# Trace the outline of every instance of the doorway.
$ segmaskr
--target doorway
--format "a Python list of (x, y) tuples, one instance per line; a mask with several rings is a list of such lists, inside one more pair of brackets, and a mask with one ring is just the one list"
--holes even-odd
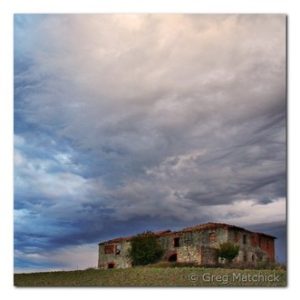
[(169, 262), (176, 262), (177, 260), (177, 254), (175, 253), (171, 255), (170, 255), (168, 259)]

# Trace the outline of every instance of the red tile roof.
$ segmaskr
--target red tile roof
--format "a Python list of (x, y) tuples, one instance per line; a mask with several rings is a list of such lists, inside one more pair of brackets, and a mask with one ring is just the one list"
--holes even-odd
[[(261, 235), (271, 238), (275, 239), (277, 238), (273, 236), (268, 234), (257, 232), (253, 232), (248, 230), (244, 228), (233, 225), (222, 223), (216, 223), (208, 222), (210, 223), (200, 224), (194, 226), (183, 228), (182, 230), (176, 231), (166, 230), (153, 232), (156, 236), (161, 237), (159, 236), (164, 236), (183, 233), (186, 232), (193, 232), (207, 230), (211, 230), (220, 228), (241, 230), (249, 233)], [(131, 240), (134, 236), (128, 236), (126, 237), (120, 237), (106, 241), (100, 243), (98, 244), (117, 243)]]
[(233, 225), (222, 223), (214, 223), (210, 222), (208, 223), (195, 225), (190, 227), (187, 227), (181, 230), (183, 232), (196, 231), (209, 230), (221, 228), (230, 229), (235, 229), (244, 231), (248, 232), (252, 232), (244, 228)]
[(181, 230), (183, 232), (189, 232), (206, 230), (210, 230), (219, 228), (232, 229), (241, 230), (250, 233), (259, 234), (257, 235), (262, 235), (276, 239), (274, 238), (277, 238), (273, 236), (268, 234), (257, 232), (253, 232), (244, 228), (238, 226), (222, 223), (215, 223), (209, 222), (209, 223), (194, 225), (196, 226), (187, 227)]

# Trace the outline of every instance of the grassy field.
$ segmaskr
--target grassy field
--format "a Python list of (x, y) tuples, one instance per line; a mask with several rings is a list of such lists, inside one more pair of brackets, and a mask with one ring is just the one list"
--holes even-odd
[(24, 274), (14, 274), (14, 284), (18, 287), (40, 287), (49, 286), (88, 287), (92, 286), (101, 287), (180, 287), (189, 286), (193, 287), (200, 286), (206, 287), (213, 286), (224, 287), (231, 286), (239, 287), (243, 286), (260, 287), (282, 287), (286, 286), (286, 271), (282, 270), (244, 270), (234, 269), (212, 268), (187, 267), (177, 268), (162, 268), (137, 267), (128, 269), (120, 269), (98, 270), (94, 269), (79, 271), (51, 272)]

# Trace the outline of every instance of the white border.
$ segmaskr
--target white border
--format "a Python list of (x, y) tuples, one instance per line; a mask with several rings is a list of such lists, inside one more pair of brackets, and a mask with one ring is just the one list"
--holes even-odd
[[(73, 299), (80, 299), (93, 296), (102, 297), (122, 297), (130, 292), (133, 298), (151, 298), (159, 296), (176, 298), (176, 299), (189, 297), (226, 299), (234, 296), (252, 300), (256, 296), (268, 296), (278, 298), (296, 296), (300, 269), (299, 261), (300, 253), (298, 228), (300, 227), (299, 221), (300, 205), (297, 172), (300, 166), (299, 162), (300, 144), (299, 140), (300, 100), (298, 87), (300, 78), (299, 69), (299, 57), (300, 49), (299, 44), (300, 18), (296, 0), (164, 0), (40, 0), (0, 0), (0, 136), (1, 140), (0, 167), (0, 184), (1, 188), (0, 211), (0, 289), (1, 297), (27, 299), (33, 300), (42, 297), (46, 299), (69, 296)], [(289, 229), (288, 258), (289, 265), (288, 288), (266, 289), (217, 289), (209, 288), (193, 289), (189, 288), (181, 289), (110, 289), (106, 288), (88, 289), (77, 288), (73, 289), (22, 289), (13, 287), (13, 195), (12, 164), (13, 152), (12, 148), (13, 132), (12, 120), (13, 112), (13, 13), (99, 13), (103, 12), (146, 12), (153, 13), (157, 12), (198, 13), (286, 13), (289, 17), (289, 145), (289, 191), (288, 214)]]

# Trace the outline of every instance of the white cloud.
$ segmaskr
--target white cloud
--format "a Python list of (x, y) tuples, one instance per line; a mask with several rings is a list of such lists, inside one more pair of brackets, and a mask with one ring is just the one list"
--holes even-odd
[[(98, 253), (98, 249), (97, 244), (82, 244), (82, 245), (66, 247), (58, 250), (54, 250), (41, 253), (30, 252), (28, 253), (16, 250), (14, 255), (15, 259), (19, 259), (24, 260), (31, 262), (36, 265), (40, 264), (44, 265), (48, 266), (39, 268), (35, 267), (29, 268), (21, 268), (19, 267), (15, 268), (15, 273), (30, 272), (42, 271), (55, 271), (80, 270), (92, 267), (93, 268), (97, 268)], [(58, 265), (62, 267), (47, 267), (50, 265), (56, 266)]]
[(201, 207), (201, 213), (210, 216), (211, 219), (217, 221), (224, 221), (225, 223), (241, 225), (250, 225), (257, 224), (266, 223), (266, 220), (272, 222), (277, 222), (282, 221), (286, 219), (286, 198), (281, 198), (267, 204), (261, 204), (254, 200), (241, 200), (236, 202), (232, 205), (218, 205), (205, 207)]
[[(43, 81), (43, 87), (39, 88), (39, 94), (30, 94), (26, 97), (27, 111), (26, 118), (32, 122), (49, 124), (53, 128), (57, 124), (65, 124), (60, 133), (74, 140), (85, 149), (90, 148), (99, 151), (104, 145), (123, 149), (139, 156), (141, 152), (154, 151), (169, 135), (179, 139), (185, 143), (191, 143), (191, 135), (200, 137), (211, 129), (220, 130), (227, 118), (249, 117), (261, 113), (271, 104), (281, 100), (285, 91), (285, 16), (186, 16), (182, 15), (156, 16), (92, 16), (83, 16), (61, 17), (55, 16), (46, 18), (36, 29), (33, 37), (35, 45), (32, 56), (35, 61), (34, 67), (26, 74), (30, 79), (37, 77)], [(183, 132), (187, 138), (182, 137)]]
[(16, 193), (24, 193), (28, 199), (32, 196), (53, 201), (52, 206), (57, 200), (60, 204), (61, 201), (68, 200), (64, 203), (68, 206), (71, 199), (73, 204), (77, 204), (92, 200), (88, 197), (93, 197), (97, 191), (103, 184), (99, 178), (91, 178), (87, 179), (75, 172), (80, 168), (72, 164), (72, 159), (71, 154), (57, 151), (54, 155), (49, 154), (44, 157), (39, 157), (40, 153), (34, 154), (36, 150), (25, 138), (20, 138), (16, 135), (16, 141), (21, 140), (22, 142), (16, 144), (14, 153), (15, 155), (15, 189)]

